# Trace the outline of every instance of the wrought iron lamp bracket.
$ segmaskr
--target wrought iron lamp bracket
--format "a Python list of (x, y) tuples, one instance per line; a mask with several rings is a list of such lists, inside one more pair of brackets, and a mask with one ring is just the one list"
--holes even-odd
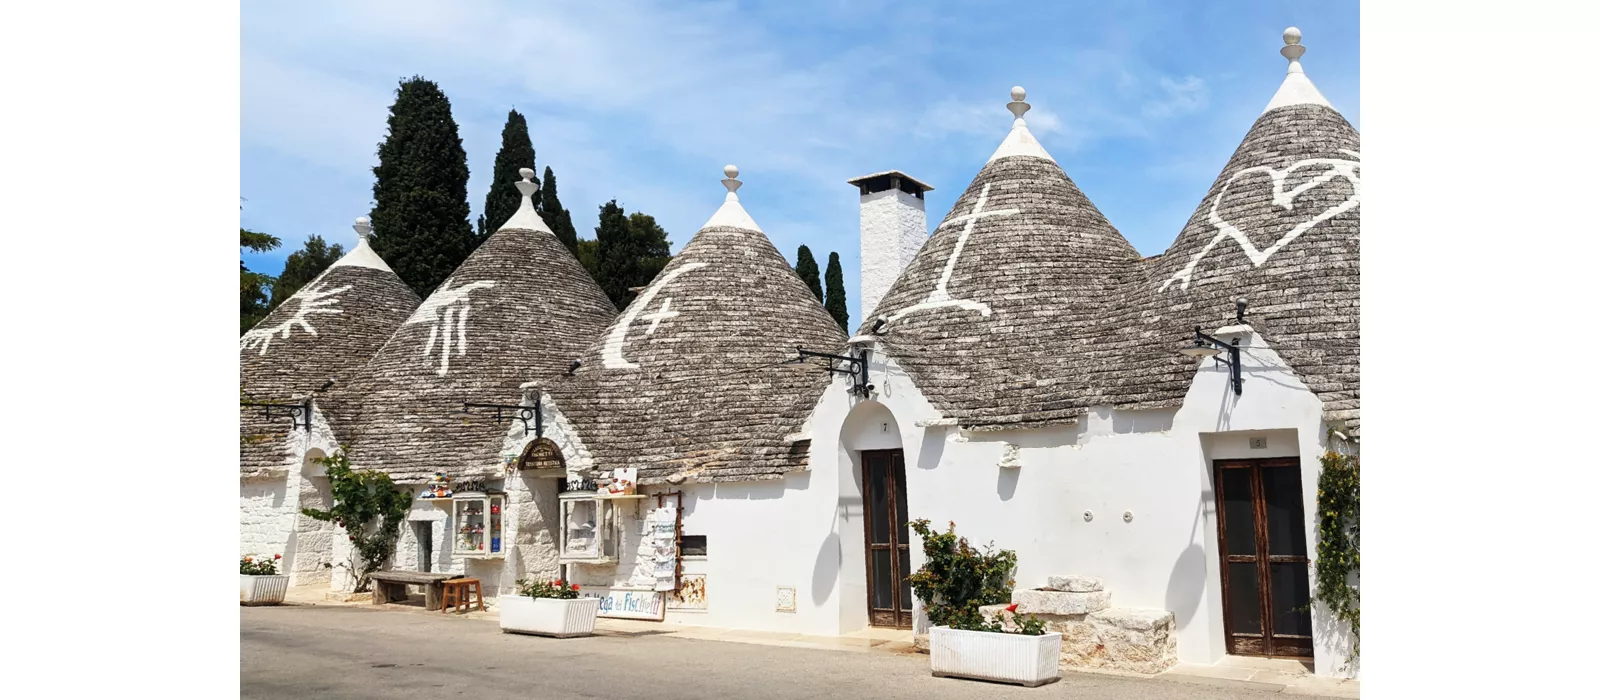
[(538, 437), (543, 437), (542, 413), (542, 402), (536, 400), (532, 406), (482, 403), (464, 403), (463, 413), (470, 414), (472, 408), (493, 409), (495, 423), (499, 424), (509, 420), (517, 420), (521, 422), (524, 428), (524, 436), (532, 432)]
[[(1196, 345), (1208, 343), (1214, 347), (1227, 352), (1229, 357), (1228, 363), (1230, 368), (1230, 380), (1236, 395), (1242, 395), (1242, 363), (1241, 358), (1242, 352), (1238, 338), (1234, 338), (1230, 344), (1205, 333), (1197, 326), (1195, 330)], [(1221, 356), (1214, 358), (1217, 362), (1222, 362)]]
[(279, 418), (286, 414), (291, 420), (292, 428), (303, 428), (309, 433), (311, 429), (312, 401), (309, 397), (297, 404), (275, 403), (241, 402), (241, 407), (257, 407), (265, 409), (264, 414), (265, 419), (269, 421), (274, 419), (273, 409), (280, 409)]
[(851, 391), (865, 397), (871, 393), (873, 386), (869, 383), (868, 358), (869, 349), (861, 348), (856, 355), (838, 355), (811, 351), (796, 347), (797, 357), (794, 362), (799, 363), (808, 358), (820, 358), (828, 360), (827, 371), (834, 374), (843, 374), (852, 376), (855, 380)]

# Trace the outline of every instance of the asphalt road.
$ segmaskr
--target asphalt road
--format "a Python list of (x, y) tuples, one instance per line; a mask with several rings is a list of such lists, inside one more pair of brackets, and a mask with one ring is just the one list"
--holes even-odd
[(556, 699), (583, 698), (666, 700), (845, 698), (901, 698), (921, 700), (948, 698), (1078, 698), (1138, 700), (1287, 697), (1252, 689), (1069, 673), (1056, 683), (1032, 689), (974, 681), (931, 677), (927, 656), (884, 652), (830, 651), (651, 636), (598, 636), (563, 640), (502, 633), (494, 621), (348, 607), (241, 607), (241, 698), (249, 699), (340, 698), (386, 700), (451, 697)]

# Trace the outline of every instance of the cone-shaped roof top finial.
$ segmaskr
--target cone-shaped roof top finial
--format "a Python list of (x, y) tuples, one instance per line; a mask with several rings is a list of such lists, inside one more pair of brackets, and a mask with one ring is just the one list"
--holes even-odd
[(530, 168), (522, 168), (518, 170), (522, 179), (514, 184), (521, 195), (521, 204), (517, 210), (499, 229), (526, 229), (550, 233), (551, 231), (535, 210), (532, 198), (539, 188), (539, 184), (535, 178), (536, 172)]
[(373, 235), (373, 229), (370, 223), (370, 219), (364, 215), (356, 218), (353, 228), (356, 232), (360, 240), (358, 244), (368, 244)]
[(1307, 104), (1333, 107), (1310, 81), (1300, 63), (1300, 58), (1306, 53), (1306, 48), (1301, 45), (1302, 34), (1298, 28), (1290, 27), (1284, 30), (1282, 37), (1285, 45), (1279, 52), (1289, 61), (1285, 80), (1264, 111), (1292, 105)]
[(1002, 157), (1013, 156), (1034, 156), (1054, 160), (1043, 148), (1041, 144), (1034, 138), (1028, 128), (1023, 115), (1032, 108), (1026, 101), (1026, 92), (1022, 86), (1014, 86), (1010, 92), (1012, 100), (1005, 106), (1015, 116), (1011, 131), (989, 160), (991, 162)]
[(728, 190), (723, 204), (706, 223), (702, 228), (721, 226), (738, 228), (757, 231), (762, 231), (740, 204), (737, 191), (743, 184), (738, 178), (739, 170), (736, 165), (728, 164), (723, 169), (725, 178), (720, 181)]

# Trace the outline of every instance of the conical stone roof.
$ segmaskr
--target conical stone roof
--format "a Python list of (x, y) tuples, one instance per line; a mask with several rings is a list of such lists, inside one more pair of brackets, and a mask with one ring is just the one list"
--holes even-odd
[(1120, 358), (1106, 361), (1110, 372), (1094, 381), (1104, 385), (1114, 404), (1132, 408), (1179, 405), (1193, 377), (1193, 362), (1175, 353), (1175, 348), (1192, 338), (1195, 325), (1209, 332), (1234, 322), (1235, 299), (1248, 301), (1247, 321), (1323, 401), (1328, 422), (1344, 422), (1348, 433), (1359, 435), (1359, 331), (1360, 135), (1318, 92), (1299, 65), (1300, 33), (1292, 28), (1286, 32), (1283, 53), (1291, 62), (1286, 81), (1244, 138), (1169, 250), (1145, 262), (1143, 278), (1125, 290), (1115, 307), (1122, 312), (1109, 318), (1100, 350)]
[[(1070, 421), (1094, 403), (1084, 376), (1089, 373), (1088, 336), (1125, 280), (1136, 273), (1140, 257), (1030, 134), (1022, 117), (1028, 108), (1022, 88), (1012, 89), (1013, 129), (879, 304), (877, 314), (887, 320), (879, 338), (935, 408), (967, 428), (1045, 425)], [(865, 333), (878, 318), (868, 318), (860, 328)]]
[(615, 315), (615, 308), (585, 270), (534, 211), (531, 198), (537, 187), (530, 169), (522, 169), (522, 206), (403, 322), (356, 380), (361, 403), (348, 411), (354, 430), (350, 456), (355, 467), (384, 470), (399, 483), (421, 483), (438, 470), (460, 477), (487, 476), (498, 468), (498, 454), (507, 425), (463, 413), (463, 403), (518, 404), (523, 381), (563, 372)]
[[(323, 415), (349, 393), (353, 378), (421, 301), (375, 253), (368, 242), (372, 229), (364, 216), (354, 225), (360, 237), (356, 246), (239, 338), (239, 380), (247, 401), (263, 403), (293, 403), (313, 394)], [(285, 438), (292, 429), (287, 418), (267, 421), (260, 407), (240, 407), (241, 435), (250, 437), (241, 444), (241, 473), (256, 473), (282, 467), (292, 458)], [(319, 391), (331, 379), (333, 383), (326, 391)]]
[(658, 483), (670, 476), (709, 482), (771, 479), (807, 467), (806, 443), (788, 440), (802, 425), (830, 379), (815, 365), (788, 364), (797, 346), (824, 352), (839, 352), (847, 338), (737, 200), (737, 169), (728, 165), (724, 183), (730, 190), (722, 207), (588, 349), (573, 377), (557, 377), (544, 386), (593, 457), (596, 470), (637, 467), (640, 483)]

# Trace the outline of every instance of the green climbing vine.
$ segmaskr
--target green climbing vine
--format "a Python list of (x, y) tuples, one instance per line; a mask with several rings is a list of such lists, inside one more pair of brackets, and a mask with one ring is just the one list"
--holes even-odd
[(315, 459), (316, 463), (327, 468), (334, 505), (329, 511), (305, 508), (300, 512), (319, 521), (332, 522), (346, 530), (355, 552), (361, 559), (355, 591), (362, 592), (370, 590), (371, 574), (381, 568), (394, 553), (400, 530), (412, 502), (412, 494), (395, 486), (387, 474), (374, 471), (356, 471), (351, 469), (345, 452), (341, 448), (331, 456)]
[(1317, 503), (1319, 518), (1315, 591), (1314, 598), (1326, 605), (1335, 618), (1350, 624), (1352, 636), (1352, 659), (1360, 655), (1360, 599), (1358, 586), (1360, 563), (1359, 540), (1360, 495), (1359, 476), (1359, 455), (1346, 453), (1330, 448), (1321, 458), (1322, 469), (1318, 484)]

